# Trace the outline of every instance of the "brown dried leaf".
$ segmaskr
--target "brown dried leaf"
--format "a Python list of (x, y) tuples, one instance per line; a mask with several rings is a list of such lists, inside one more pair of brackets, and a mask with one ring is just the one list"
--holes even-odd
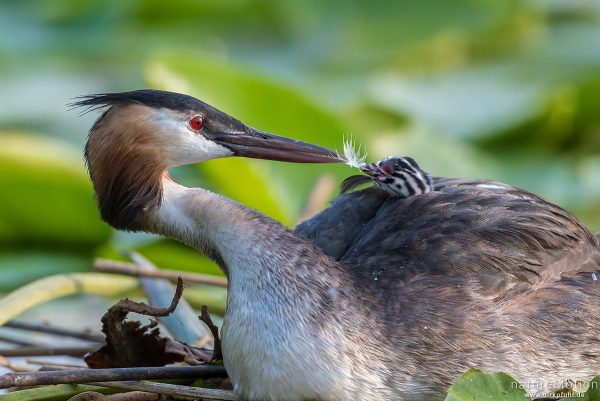
[(125, 299), (112, 306), (102, 318), (103, 328), (102, 330), (106, 337), (106, 344), (98, 350), (85, 356), (84, 360), (90, 368), (140, 367), (163, 366), (170, 363), (185, 362), (195, 365), (208, 362), (210, 358), (210, 351), (195, 348), (171, 339), (161, 337), (156, 321), (152, 321), (149, 325), (144, 326), (138, 321), (125, 321), (128, 313), (133, 312), (148, 316), (165, 316), (171, 313), (176, 308), (183, 291), (183, 283), (180, 278), (173, 300), (169, 308), (159, 308)]

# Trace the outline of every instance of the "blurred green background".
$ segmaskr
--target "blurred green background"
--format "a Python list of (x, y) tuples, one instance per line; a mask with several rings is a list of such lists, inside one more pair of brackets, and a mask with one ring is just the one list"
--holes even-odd
[[(433, 175), (493, 178), (536, 192), (578, 214), (592, 229), (600, 230), (600, 2), (596, 0), (533, 0), (525, 1), (469, 0), (351, 2), (347, 1), (185, 0), (173, 2), (153, 0), (2, 0), (0, 8), (0, 291), (7, 291), (33, 279), (55, 273), (88, 270), (95, 255), (118, 257), (127, 250), (137, 249), (161, 266), (218, 274), (217, 268), (197, 253), (172, 242), (144, 234), (116, 233), (99, 221), (81, 153), (86, 134), (97, 114), (69, 110), (66, 105), (77, 95), (151, 87), (192, 94), (258, 128), (340, 150), (343, 136), (353, 135), (366, 146), (371, 161), (387, 155), (412, 155)], [(231, 159), (178, 169), (173, 174), (186, 185), (201, 185), (239, 200), (291, 225), (297, 221), (320, 177), (333, 177), (335, 184), (355, 171), (345, 166), (314, 166)]]

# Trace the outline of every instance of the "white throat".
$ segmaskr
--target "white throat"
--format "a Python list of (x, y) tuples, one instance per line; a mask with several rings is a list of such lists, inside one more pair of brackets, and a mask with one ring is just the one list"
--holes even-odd
[(343, 383), (349, 374), (343, 366), (332, 367), (328, 361), (335, 360), (344, 349), (339, 339), (344, 338), (341, 327), (324, 329), (320, 323), (322, 319), (314, 313), (338, 300), (337, 288), (341, 285), (333, 267), (330, 268), (332, 276), (318, 270), (317, 266), (309, 266), (304, 255), (319, 252), (282, 225), (234, 201), (206, 190), (186, 188), (166, 178), (163, 182), (163, 204), (153, 217), (152, 230), (177, 239), (204, 252), (216, 252), (226, 265), (229, 281), (228, 306), (222, 329), (224, 362), (237, 394), (241, 399), (262, 400), (304, 400), (309, 399), (332, 400), (343, 399), (348, 390)]

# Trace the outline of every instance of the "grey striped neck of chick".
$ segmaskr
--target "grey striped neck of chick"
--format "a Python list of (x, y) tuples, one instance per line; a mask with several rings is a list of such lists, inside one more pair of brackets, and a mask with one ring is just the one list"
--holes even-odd
[(377, 186), (384, 190), (394, 197), (406, 197), (423, 194), (434, 190), (433, 181), (431, 177), (428, 173), (421, 169), (417, 162), (411, 157), (405, 156), (403, 157), (387, 157), (380, 161), (372, 163), (364, 163), (359, 168), (368, 176), (362, 176), (358, 175), (349, 177), (341, 183), (341, 192), (345, 193), (362, 184), (372, 182)]

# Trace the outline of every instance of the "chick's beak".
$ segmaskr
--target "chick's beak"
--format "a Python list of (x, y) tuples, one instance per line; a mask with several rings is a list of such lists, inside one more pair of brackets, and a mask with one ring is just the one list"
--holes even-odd
[(361, 171), (370, 176), (374, 178), (383, 177), (388, 177), (392, 175), (394, 170), (394, 160), (384, 160), (379, 162), (369, 163), (360, 166)]
[(382, 175), (382, 171), (378, 168), (377, 163), (367, 163), (365, 164), (364, 164), (359, 167), (361, 171), (370, 176), (374, 178), (376, 178)]
[(248, 132), (240, 133), (213, 133), (208, 137), (213, 141), (231, 150), (235, 156), (282, 161), (300, 163), (335, 163), (346, 162), (337, 153), (328, 149), (301, 141), (278, 136), (250, 128)]

